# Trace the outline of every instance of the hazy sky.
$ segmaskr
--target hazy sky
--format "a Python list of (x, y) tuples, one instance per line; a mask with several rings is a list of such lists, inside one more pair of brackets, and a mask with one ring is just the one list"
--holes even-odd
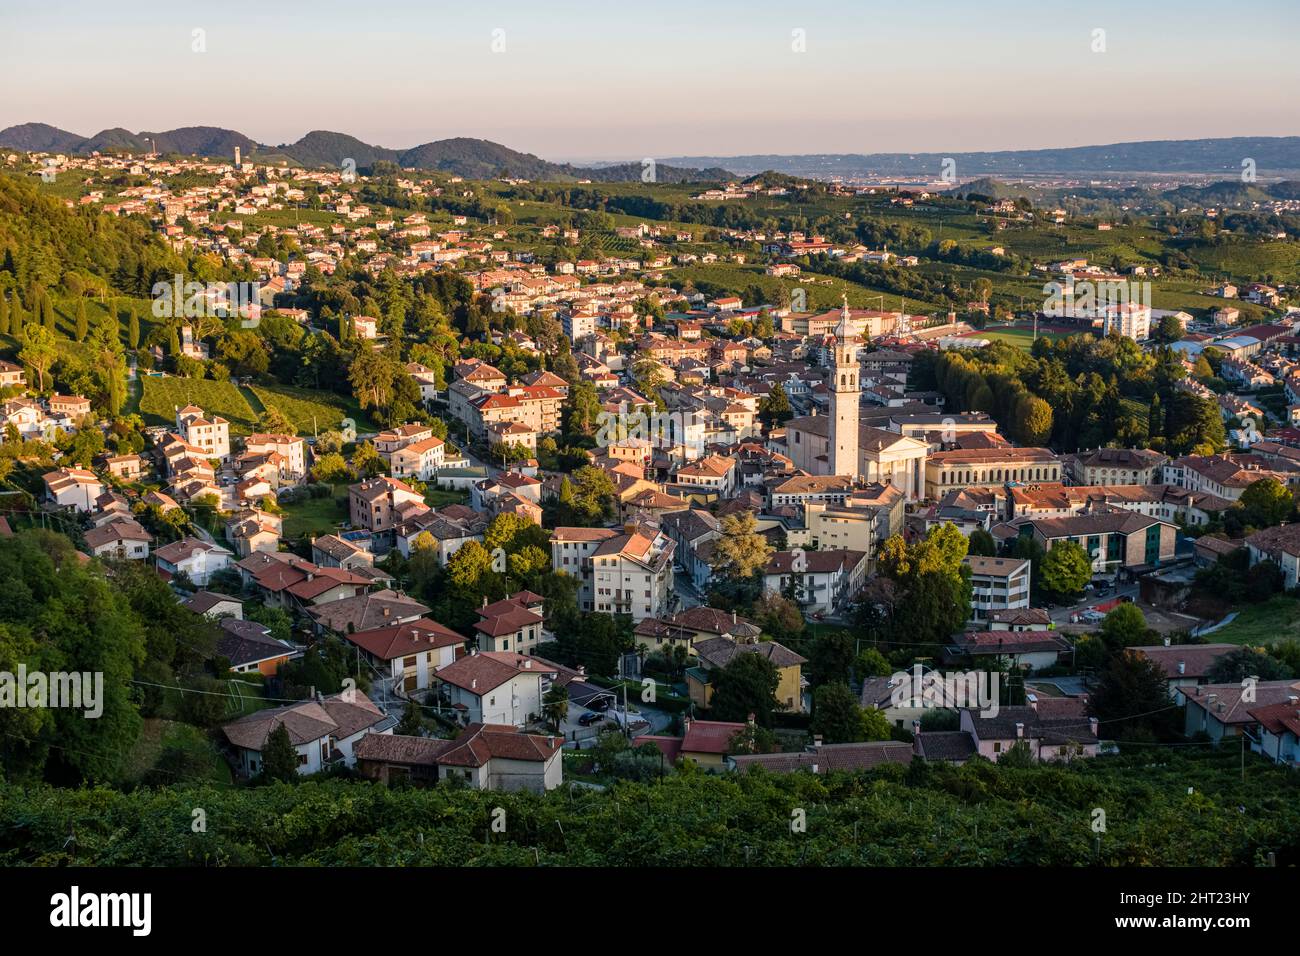
[[(398, 148), (454, 136), (479, 136), (552, 159), (634, 159), (695, 154), (976, 150), (1080, 145), (1148, 139), (1300, 134), (1300, 19), (1297, 0), (1253, 0), (1235, 5), (1197, 0), (1102, 2), (933, 0), (836, 2), (552, 0), (451, 3), (440, 0), (285, 0), (0, 2), (0, 126), (40, 120), (87, 136), (107, 127), (154, 131), (186, 125), (229, 126), (270, 145), (293, 141), (314, 128), (348, 132), (374, 144)], [(205, 30), (206, 52), (194, 52), (194, 30)], [(1093, 52), (1095, 29), (1104, 29), (1105, 52)], [(805, 52), (795, 52), (795, 30), (803, 30)]]

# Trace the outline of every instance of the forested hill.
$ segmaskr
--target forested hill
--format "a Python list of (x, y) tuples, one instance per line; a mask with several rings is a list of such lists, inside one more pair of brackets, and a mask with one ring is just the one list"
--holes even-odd
[(35, 183), (15, 176), (0, 175), (0, 290), (15, 289), (26, 293), (35, 286), (71, 285), (78, 282), (85, 288), (146, 296), (156, 276), (185, 271), (182, 260), (166, 246), (146, 222), (132, 217), (117, 218), (92, 207), (69, 208), (57, 199), (41, 195)]
[[(439, 140), (400, 150), (367, 144), (353, 136), (335, 131), (313, 130), (296, 142), (272, 146), (260, 145), (242, 133), (224, 128), (196, 126), (160, 132), (133, 133), (121, 128), (106, 129), (88, 138), (42, 123), (28, 123), (0, 130), (0, 148), (85, 154), (93, 151), (174, 154), (232, 158), (237, 147), (246, 159), (291, 163), (308, 167), (337, 167), (351, 158), (362, 172), (382, 161), (406, 168), (435, 170), (473, 179), (504, 177), (558, 181), (591, 180), (605, 182), (641, 181), (643, 172), (641, 163), (624, 163), (591, 168), (551, 162), (488, 140), (461, 137)], [(656, 182), (716, 182), (733, 176), (724, 168), (694, 169), (661, 164), (654, 169)]]

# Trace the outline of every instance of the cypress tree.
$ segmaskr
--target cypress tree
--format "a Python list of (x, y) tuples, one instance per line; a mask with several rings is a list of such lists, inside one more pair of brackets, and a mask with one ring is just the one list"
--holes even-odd
[(75, 340), (80, 343), (85, 341), (89, 328), (86, 307), (84, 299), (79, 299), (77, 307), (75, 330)]

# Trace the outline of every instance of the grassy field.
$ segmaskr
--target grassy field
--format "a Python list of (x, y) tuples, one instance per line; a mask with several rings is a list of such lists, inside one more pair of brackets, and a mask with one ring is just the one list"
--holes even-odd
[(208, 766), (206, 779), (219, 786), (232, 784), (232, 776), (229, 766), (203, 731), (191, 725), (158, 718), (145, 718), (141, 732), (128, 756), (127, 763), (123, 770), (124, 783), (139, 783), (156, 764), (165, 749), (176, 748), (187, 752)]
[[(806, 274), (812, 281), (806, 283), (764, 275), (763, 266), (720, 263), (712, 265), (689, 266), (672, 270), (666, 274), (666, 280), (679, 286), (686, 281), (743, 296), (751, 286), (759, 287), (768, 301), (776, 301), (778, 290), (783, 287), (787, 290), (803, 289), (806, 293), (809, 309), (815, 311), (837, 308), (842, 302), (842, 296), (847, 295), (850, 306), (856, 308), (880, 308), (883, 302), (885, 309), (898, 308), (901, 300), (898, 295), (840, 279)], [(940, 310), (937, 304), (909, 298), (906, 303), (910, 312)], [(757, 304), (746, 301), (746, 305)]]
[[(1033, 328), (1008, 327), (989, 327), (982, 330), (978, 330), (970, 337), (986, 339), (993, 341), (1004, 341), (1026, 350), (1032, 347), (1034, 336)], [(1050, 332), (1039, 330), (1038, 337), (1054, 341), (1068, 337), (1067, 333)]]
[(150, 376), (143, 379), (140, 409), (147, 425), (175, 424), (175, 408), (193, 404), (202, 407), (206, 413), (223, 417), (229, 421), (232, 435), (249, 434), (253, 429), (257, 415), (239, 388), (232, 383), (176, 377), (159, 378)]
[(1279, 595), (1261, 604), (1250, 605), (1240, 609), (1237, 617), (1223, 628), (1206, 635), (1207, 641), (1256, 646), (1281, 640), (1300, 640), (1300, 601), (1287, 596)]
[(297, 504), (285, 504), (281, 506), (284, 513), (283, 536), (286, 540), (295, 540), (303, 535), (320, 536), (337, 532), (340, 525), (347, 523), (349, 516), (347, 508), (338, 504), (338, 498), (347, 494), (346, 485), (337, 485), (330, 496), (321, 498), (311, 498)]
[(293, 422), (299, 434), (310, 435), (315, 431), (338, 430), (343, 418), (352, 418), (358, 431), (368, 431), (374, 427), (369, 418), (364, 416), (356, 402), (330, 392), (299, 389), (280, 385), (270, 386), (254, 385), (245, 390), (252, 393), (253, 400), (250, 405), (260, 406), (256, 412), (273, 405)]

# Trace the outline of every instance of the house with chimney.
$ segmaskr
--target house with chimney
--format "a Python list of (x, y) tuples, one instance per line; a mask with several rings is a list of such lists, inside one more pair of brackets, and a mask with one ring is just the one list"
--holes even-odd
[(556, 667), (538, 658), (513, 652), (482, 652), (472, 649), (470, 654), (438, 669), (435, 674), (441, 700), (455, 711), (463, 724), (487, 723), (521, 727), (538, 720), (541, 716), (543, 699), (551, 684), (560, 674)]
[(1295, 769), (1300, 768), (1300, 696), (1291, 693), (1285, 701), (1269, 705), (1254, 707), (1247, 713), (1256, 723), (1258, 730), (1258, 739), (1252, 739), (1251, 749), (1277, 763)]
[(557, 787), (563, 782), (562, 738), (522, 733), (513, 726), (474, 723), (464, 728), (456, 739), (450, 740), (389, 734), (371, 734), (361, 739), (354, 747), (358, 771), (367, 778), (390, 784), (399, 781), (428, 784), (454, 779), (476, 789), (542, 793)]
[(626, 528), (621, 533), (612, 529), (559, 527), (553, 531), (550, 539), (553, 569), (579, 578), (578, 606), (581, 611), (614, 614), (628, 614), (636, 621), (659, 616), (668, 606), (672, 580), (675, 543), (659, 530), (644, 525)]
[(201, 587), (207, 584), (212, 574), (229, 566), (232, 558), (232, 551), (213, 543), (189, 536), (154, 550), (155, 567), (169, 581), (183, 572), (193, 584)]
[(429, 618), (418, 618), (412, 621), (342, 634), (344, 639), (355, 647), (362, 658), (371, 664), (377, 673), (389, 675), (399, 693), (406, 695), (425, 690), (433, 685), (433, 676), (438, 669), (451, 664), (462, 653), (466, 642), (463, 636)]
[(1080, 698), (1044, 698), (1025, 705), (999, 707), (996, 714), (987, 714), (972, 708), (959, 708), (959, 730), (970, 735), (976, 754), (995, 762), (1018, 744), (1024, 743), (1035, 761), (1068, 761), (1096, 756), (1100, 746), (1098, 719), (1087, 716), (1086, 701)]
[(1190, 738), (1203, 733), (1212, 741), (1217, 743), (1246, 734), (1253, 742), (1258, 720), (1252, 716), (1251, 711), (1279, 704), (1289, 704), (1300, 692), (1300, 681), (1286, 679), (1225, 684), (1206, 684), (1179, 688), (1174, 701), (1184, 707), (1184, 734)]
[(1167, 641), (1163, 645), (1135, 646), (1127, 648), (1127, 653), (1145, 658), (1155, 663), (1163, 671), (1171, 699), (1177, 699), (1180, 691), (1209, 682), (1209, 675), (1215, 664), (1225, 655), (1237, 649), (1237, 645), (1223, 643), (1189, 644), (1174, 645)]
[(203, 409), (195, 405), (189, 405), (176, 409), (176, 433), (186, 443), (201, 449), (205, 458), (225, 460), (230, 457), (231, 452), (229, 430), (229, 422), (219, 416), (207, 416)]
[(538, 643), (550, 639), (544, 627), (544, 600), (541, 595), (525, 590), (493, 603), (486, 603), (478, 611), (480, 619), (475, 625), (475, 635), (479, 651), (509, 651), (522, 654), (533, 654)]
[(318, 695), (310, 699), (253, 713), (224, 724), (221, 730), (233, 753), (236, 772), (243, 777), (254, 777), (262, 771), (262, 751), (272, 731), (281, 725), (285, 727), (297, 756), (299, 775), (316, 773), (335, 765), (353, 766), (355, 762), (354, 745), (368, 734), (391, 734), (397, 718), (384, 714), (362, 691), (350, 690), (327, 697)]

